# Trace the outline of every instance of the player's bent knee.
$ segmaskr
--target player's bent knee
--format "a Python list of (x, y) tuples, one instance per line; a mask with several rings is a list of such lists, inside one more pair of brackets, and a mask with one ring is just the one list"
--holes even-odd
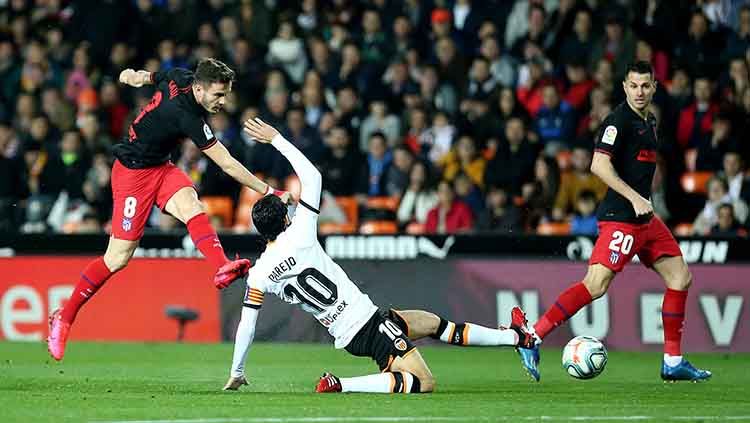
[(686, 271), (678, 277), (676, 283), (676, 288), (679, 288), (679, 290), (688, 290), (692, 284), (693, 278), (692, 274), (690, 271)]
[(112, 273), (116, 272), (122, 269), (126, 266), (130, 259), (132, 255), (130, 252), (119, 252), (117, 253), (105, 254), (104, 260), (107, 267)]
[(614, 272), (601, 265), (592, 265), (589, 269), (585, 277), (583, 282), (593, 299), (597, 299), (605, 294), (614, 276)]

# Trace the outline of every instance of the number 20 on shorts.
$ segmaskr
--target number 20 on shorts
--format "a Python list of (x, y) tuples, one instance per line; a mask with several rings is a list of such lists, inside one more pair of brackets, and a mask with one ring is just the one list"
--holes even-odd
[(611, 241), (609, 244), (609, 249), (616, 252), (620, 252), (625, 255), (629, 254), (632, 248), (634, 241), (633, 236), (629, 234), (625, 234), (621, 231), (617, 230), (618, 231), (613, 232)]

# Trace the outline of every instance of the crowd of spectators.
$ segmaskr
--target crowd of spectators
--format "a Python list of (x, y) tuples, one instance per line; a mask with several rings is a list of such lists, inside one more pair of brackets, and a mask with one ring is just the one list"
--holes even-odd
[[(390, 219), (402, 230), (409, 227), (428, 232), (471, 232), (534, 233), (542, 225), (560, 223), (573, 234), (596, 234), (595, 207), (607, 189), (589, 170), (594, 140), (604, 117), (624, 99), (621, 84), (627, 63), (645, 59), (653, 64), (658, 85), (652, 109), (659, 122), (660, 149), (652, 199), (656, 213), (672, 225), (684, 223), (697, 235), (743, 236), (750, 202), (750, 183), (745, 165), (750, 157), (750, 143), (742, 136), (750, 131), (750, 7), (742, 1), (592, 0), (179, 0), (0, 0), (0, 231), (106, 232), (112, 209), (110, 178), (112, 144), (122, 141), (130, 121), (151, 98), (153, 85), (135, 89), (118, 84), (117, 77), (125, 67), (153, 71), (192, 66), (202, 57), (218, 57), (236, 71), (236, 80), (224, 111), (209, 117), (214, 134), (250, 169), (281, 189), (289, 184), (292, 167), (270, 146), (257, 143), (240, 130), (242, 121), (257, 115), (278, 128), (322, 170), (325, 199), (323, 221), (347, 219), (335, 198), (355, 198), (360, 221)], [(186, 171), (203, 197), (229, 197), (236, 207), (243, 196), (240, 187), (187, 140), (173, 155), (173, 162)], [(685, 173), (711, 173), (706, 187), (682, 188)], [(368, 210), (369, 198), (396, 197), (395, 211)], [(154, 231), (172, 229), (175, 221), (155, 210), (149, 222)]]

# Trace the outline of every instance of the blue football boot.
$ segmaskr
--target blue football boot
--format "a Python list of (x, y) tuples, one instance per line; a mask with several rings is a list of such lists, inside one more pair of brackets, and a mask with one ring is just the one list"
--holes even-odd
[(704, 381), (710, 379), (713, 374), (707, 370), (697, 369), (686, 360), (683, 358), (680, 363), (675, 366), (669, 366), (664, 362), (662, 363), (661, 374), (661, 378), (666, 382), (689, 381), (695, 382)]
[[(540, 360), (539, 349), (539, 342), (533, 334), (533, 342), (528, 342), (515, 348), (520, 357), (523, 366), (527, 373), (534, 381), (539, 382), (540, 378), (540, 374), (538, 368), (538, 364)], [(511, 314), (511, 328), (519, 332), (528, 333), (526, 316), (524, 312), (518, 307), (513, 307)]]

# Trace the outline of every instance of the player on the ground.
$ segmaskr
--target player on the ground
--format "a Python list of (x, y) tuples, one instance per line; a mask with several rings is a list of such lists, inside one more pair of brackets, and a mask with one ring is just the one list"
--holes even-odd
[(165, 72), (153, 73), (128, 69), (122, 71), (119, 77), (120, 82), (136, 88), (148, 83), (156, 85), (156, 90), (150, 102), (133, 121), (123, 142), (115, 145), (113, 150), (116, 160), (113, 165), (111, 180), (113, 195), (112, 233), (105, 255), (90, 262), (83, 270), (80, 279), (63, 309), (54, 311), (50, 318), (49, 351), (57, 361), (63, 358), (70, 328), (79, 310), (102, 286), (109, 277), (127, 265), (143, 234), (147, 219), (154, 204), (185, 224), (195, 245), (217, 270), (214, 281), (218, 289), (222, 289), (247, 272), (251, 263), (246, 259), (229, 260), (206, 214), (190, 178), (181, 170), (169, 161), (170, 154), (185, 137), (189, 138), (212, 160), (238, 182), (260, 193), (283, 196), (285, 202), (289, 197), (288, 193), (275, 190), (257, 178), (232, 156), (212, 132), (205, 119), (207, 115), (221, 110), (232, 87), (234, 72), (222, 62), (210, 58), (199, 61), (195, 73), (178, 68)]
[[(344, 348), (352, 355), (370, 357), (376, 361), (382, 373), (350, 378), (340, 378), (328, 373), (322, 376), (316, 388), (316, 392), (350, 392), (413, 393), (433, 391), (435, 384), (432, 374), (411, 340), (429, 336), (450, 344), (493, 346), (503, 345), (532, 347), (530, 335), (522, 325), (509, 328), (492, 329), (469, 323), (453, 323), (426, 311), (379, 310), (354, 284), (343, 270), (325, 252), (317, 239), (317, 223), (321, 189), (321, 174), (307, 158), (272, 127), (259, 119), (245, 121), (245, 130), (260, 142), (270, 143), (289, 160), (301, 183), (301, 193), (296, 213), (290, 225), (285, 202), (269, 195), (256, 203), (252, 211), (252, 222), (267, 242), (266, 249), (249, 272), (240, 323), (237, 330), (232, 366), (225, 390), (235, 390), (247, 383), (244, 373), (245, 359), (254, 335), (257, 318), (265, 293), (275, 294), (287, 303), (298, 304), (324, 325), (335, 339), (335, 348)], [(514, 307), (514, 321), (523, 321), (523, 311)]]
[[(711, 371), (697, 369), (681, 356), (681, 341), (687, 295), (692, 278), (676, 241), (664, 223), (654, 215), (650, 197), (657, 153), (657, 135), (655, 118), (648, 110), (656, 88), (653, 69), (649, 63), (642, 61), (629, 65), (623, 85), (627, 100), (617, 106), (605, 120), (597, 137), (591, 170), (610, 187), (597, 212), (599, 223), (599, 235), (591, 255), (587, 273), (583, 280), (575, 283), (564, 291), (532, 328), (539, 341), (581, 309), (606, 292), (615, 276), (637, 254), (641, 262), (658, 273), (666, 285), (662, 308), (664, 335), (664, 355), (660, 377), (666, 381), (690, 380), (694, 381), (710, 379)], [(522, 363), (531, 376), (538, 381), (540, 377), (538, 368), (539, 349), (537, 341), (532, 349), (518, 348)]]

